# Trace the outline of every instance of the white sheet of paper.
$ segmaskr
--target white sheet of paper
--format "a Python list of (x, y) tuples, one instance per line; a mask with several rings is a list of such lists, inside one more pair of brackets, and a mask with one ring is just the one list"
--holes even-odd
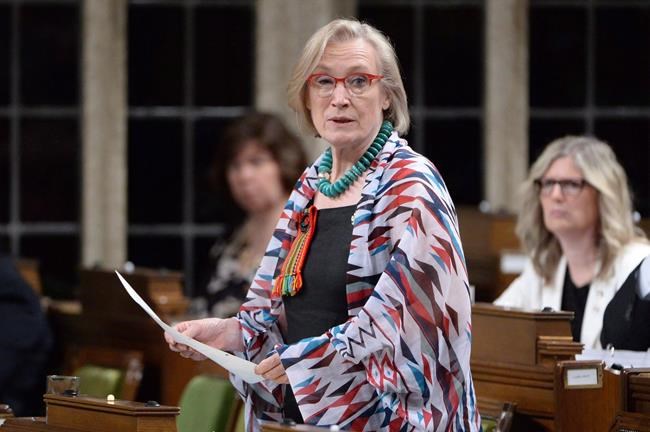
[(621, 350), (614, 350), (614, 351), (599, 349), (589, 349), (585, 348), (582, 353), (583, 354), (576, 355), (576, 360), (600, 360), (605, 362), (608, 367), (615, 363), (619, 364), (626, 368), (645, 368), (650, 367), (650, 352), (644, 351), (644, 352)]
[(230, 372), (240, 377), (249, 383), (256, 383), (262, 381), (262, 377), (254, 372), (255, 364), (225, 352), (209, 346), (196, 340), (184, 335), (162, 321), (122, 276), (116, 269), (116, 274), (127, 292), (136, 303), (166, 332), (170, 334), (175, 341), (188, 346), (200, 353), (204, 355)]

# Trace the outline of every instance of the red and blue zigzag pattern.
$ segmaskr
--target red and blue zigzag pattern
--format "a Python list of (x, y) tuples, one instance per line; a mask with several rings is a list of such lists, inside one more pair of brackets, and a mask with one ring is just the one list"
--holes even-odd
[[(348, 321), (319, 336), (288, 346), (284, 344), (278, 327), (282, 321), (282, 300), (271, 296), (272, 285), (296, 233), (297, 217), (314, 196), (319, 160), (305, 171), (292, 192), (239, 316), (247, 349), (245, 357), (257, 363), (275, 349), (280, 353), (305, 422), (320, 426), (337, 425), (343, 429), (358, 431), (479, 431), (480, 423), (469, 366), (471, 341), (471, 310), (466, 269), (455, 211), (444, 182), (433, 164), (393, 134), (369, 170), (355, 214), (347, 277)], [(279, 420), (284, 388), (269, 382), (249, 386), (233, 376), (233, 381), (246, 401), (249, 418)], [(247, 430), (258, 430), (251, 421)]]

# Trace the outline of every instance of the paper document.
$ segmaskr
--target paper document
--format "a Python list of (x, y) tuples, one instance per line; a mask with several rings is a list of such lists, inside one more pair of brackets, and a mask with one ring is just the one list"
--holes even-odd
[(582, 354), (576, 355), (576, 360), (602, 360), (609, 368), (612, 364), (616, 363), (626, 368), (645, 368), (650, 367), (650, 352), (644, 351), (644, 352), (621, 350), (584, 349)]
[(120, 281), (129, 295), (165, 332), (169, 333), (176, 342), (189, 346), (198, 352), (204, 355), (230, 372), (240, 377), (248, 383), (256, 383), (262, 381), (264, 378), (254, 372), (255, 364), (225, 352), (209, 346), (196, 340), (184, 335), (162, 321), (122, 276), (119, 272), (115, 271)]

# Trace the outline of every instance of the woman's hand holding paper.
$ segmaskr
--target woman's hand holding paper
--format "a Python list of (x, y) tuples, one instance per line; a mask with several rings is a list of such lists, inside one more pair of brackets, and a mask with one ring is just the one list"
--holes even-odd
[[(187, 336), (214, 348), (225, 351), (236, 351), (240, 352), (244, 350), (240, 324), (235, 318), (222, 319), (216, 318), (208, 318), (199, 320), (185, 321), (177, 324), (173, 327), (181, 333)], [(165, 333), (165, 339), (172, 351), (179, 352), (181, 356), (198, 361), (207, 359), (204, 355), (185, 345), (174, 341), (170, 334)]]

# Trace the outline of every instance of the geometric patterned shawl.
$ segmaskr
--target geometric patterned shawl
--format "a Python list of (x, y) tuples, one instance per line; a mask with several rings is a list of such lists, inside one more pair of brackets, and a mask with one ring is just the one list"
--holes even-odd
[[(471, 309), (466, 266), (460, 240), (456, 213), (443, 180), (431, 162), (414, 151), (394, 133), (370, 167), (354, 217), (352, 241), (349, 254), (346, 286), (349, 319), (319, 336), (305, 339), (293, 345), (284, 345), (281, 329), (285, 324), (282, 299), (272, 296), (273, 281), (277, 277), (297, 229), (297, 218), (314, 197), (319, 159), (303, 173), (285, 207), (238, 318), (242, 327), (246, 351), (237, 354), (257, 363), (276, 350), (280, 355), (305, 423), (320, 426), (338, 425), (342, 429), (364, 431), (479, 431), (480, 422), (470, 370), (471, 328)], [(266, 381), (251, 386), (232, 375), (231, 380), (246, 402), (248, 431), (259, 429), (254, 419), (280, 420), (285, 386)]]

